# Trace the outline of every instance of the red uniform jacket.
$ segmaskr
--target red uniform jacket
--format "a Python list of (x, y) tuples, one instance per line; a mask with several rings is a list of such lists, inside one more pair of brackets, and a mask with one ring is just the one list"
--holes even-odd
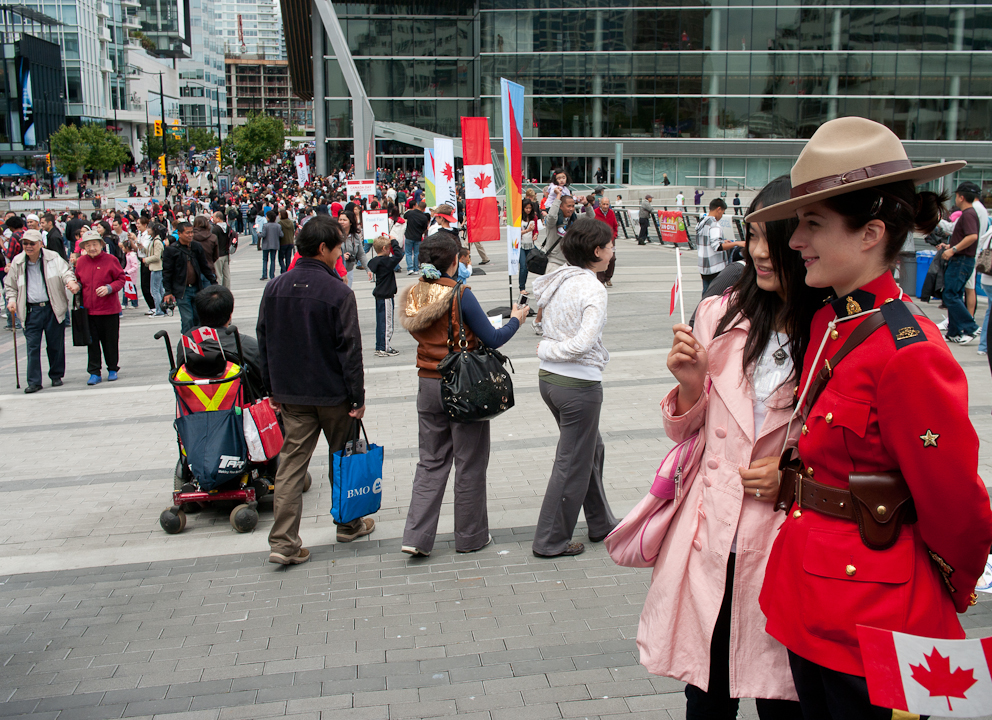
[[(772, 548), (759, 602), (768, 620), (766, 631), (801, 657), (842, 673), (865, 675), (856, 630), (858, 623), (921, 636), (956, 639), (966, 636), (955, 613), (966, 611), (992, 545), (992, 511), (986, 487), (977, 473), (979, 440), (968, 415), (967, 378), (934, 324), (925, 318), (913, 318), (915, 327), (904, 328), (899, 349), (888, 325), (878, 329), (839, 364), (807, 418), (799, 443), (800, 456), (818, 483), (847, 489), (849, 473), (898, 470), (904, 475), (915, 502), (919, 522), (904, 525), (895, 546), (883, 551), (871, 550), (862, 543), (856, 523), (792, 506)], [(836, 353), (864, 317), (836, 325), (837, 338), (828, 340), (816, 367), (809, 367), (831, 320), (882, 305), (888, 298), (899, 298), (899, 288), (887, 272), (858, 290), (822, 308), (815, 316), (800, 387)]]

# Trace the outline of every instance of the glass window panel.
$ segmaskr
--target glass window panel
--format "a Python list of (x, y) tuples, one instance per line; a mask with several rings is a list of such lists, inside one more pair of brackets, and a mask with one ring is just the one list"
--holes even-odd
[(678, 137), (677, 123), (678, 109), (678, 101), (676, 97), (672, 96), (668, 97), (660, 97), (655, 99), (655, 123), (662, 137)]
[(350, 19), (341, 22), (345, 27), (350, 53), (356, 56), (373, 54), (369, 49), (371, 30), (370, 22), (365, 19)]
[(747, 117), (749, 113), (749, 97), (741, 98), (725, 98), (724, 106), (720, 124), (721, 136), (731, 138), (747, 138)]
[(395, 56), (412, 56), (414, 53), (413, 41), (414, 35), (414, 23), (407, 20), (398, 20), (392, 23), (392, 51)]
[(896, 63), (897, 57), (895, 53), (874, 53), (871, 62), (871, 69), (872, 77), (870, 85), (870, 94), (875, 95), (893, 95), (895, 91)]
[(915, 123), (917, 115), (917, 105), (914, 99), (897, 98), (892, 101), (893, 107), (893, 112), (891, 128), (900, 138), (907, 139), (912, 139), (910, 136), (910, 130), (915, 128)]
[(536, 97), (534, 101), (534, 110), (535, 136), (546, 137), (562, 137), (562, 103), (560, 98)]
[(925, 12), (924, 40), (921, 49), (928, 50), (945, 50), (949, 48), (949, 14), (946, 8), (928, 7)]
[(899, 34), (900, 8), (896, 7), (879, 7), (875, 10), (873, 44), (873, 49), (877, 51), (882, 50), (894, 50), (899, 49)]
[[(673, 158), (655, 158), (654, 165), (655, 184), (664, 185), (664, 180), (667, 175), (670, 183), (676, 174), (676, 160)], [(665, 198), (659, 198), (659, 201), (663, 203), (669, 201)], [(673, 198), (675, 193), (672, 193)]]
[(968, 110), (966, 123), (958, 138), (970, 141), (987, 141), (992, 139), (991, 127), (992, 129), (992, 101), (986, 99), (982, 100), (968, 100)]
[(867, 117), (872, 120), (891, 128), (893, 128), (894, 103), (891, 99), (878, 97), (870, 98), (869, 105), (869, 113)]
[(351, 100), (326, 100), (326, 129), (328, 138), (345, 138), (350, 136), (352, 131), (351, 124)]
[(453, 22), (443, 22), (439, 21), (435, 24), (436, 43), (433, 54), (439, 56), (455, 56), (458, 54), (457, 31), (457, 23)]
[(685, 187), (694, 186), (699, 183), (700, 167), (700, 163), (699, 159), (693, 158), (679, 158), (677, 166), (677, 174), (673, 181), (675, 185)]
[(918, 96), (922, 55), (904, 53), (897, 56), (896, 64), (895, 95), (914, 97)]
[(873, 45), (875, 8), (852, 8), (847, 10), (849, 18), (848, 37), (848, 48), (852, 50), (871, 50)]
[(454, 60), (438, 60), (435, 64), (435, 72), (436, 94), (438, 98), (449, 97), (456, 97), (458, 94), (458, 61)]
[(679, 100), (678, 119), (678, 132), (680, 137), (693, 138), (701, 137), (702, 122), (701, 111), (702, 113), (700, 98), (688, 98), (684, 97)]
[(459, 97), (472, 97), (477, 93), (473, 90), (474, 76), (474, 71), (475, 61), (461, 60), (457, 62), (456, 87), (456, 92)]
[(412, 63), (413, 67), (413, 97), (434, 97), (436, 94), (437, 85), (435, 72), (436, 64), (434, 60), (417, 60)]
[(654, 158), (636, 158), (631, 158), (631, 183), (634, 185), (654, 185)]
[(740, 50), (745, 51), (754, 49), (750, 42), (752, 14), (751, 8), (729, 8), (726, 12), (728, 33), (727, 50)]
[(678, 94), (683, 95), (697, 95), (703, 93), (703, 55), (699, 53), (684, 53), (679, 56)]
[(752, 18), (750, 40), (747, 45), (750, 50), (773, 50), (776, 46), (776, 10), (772, 8), (763, 8), (754, 8)]
[(922, 66), (920, 78), (920, 97), (928, 97), (943, 96), (946, 92), (945, 72), (947, 56), (943, 54), (935, 53), (922, 56)]
[(406, 23), (413, 26), (414, 30), (413, 42), (414, 48), (414, 55), (419, 56), (434, 56), (436, 47), (435, 30), (435, 22), (431, 20), (416, 20), (411, 23)]
[(472, 56), (475, 54), (472, 47), (473, 25), (472, 21), (459, 21), (455, 24), (457, 29), (456, 36), (456, 49), (457, 55), (463, 57)]
[(992, 96), (992, 54), (986, 54), (977, 54), (973, 57), (972, 68), (972, 72), (970, 82), (970, 94), (974, 96)]

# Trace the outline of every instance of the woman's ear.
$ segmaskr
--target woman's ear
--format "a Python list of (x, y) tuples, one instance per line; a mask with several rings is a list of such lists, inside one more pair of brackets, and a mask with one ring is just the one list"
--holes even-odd
[(885, 223), (877, 218), (869, 221), (863, 230), (863, 236), (861, 242), (861, 247), (862, 251), (867, 252), (871, 250), (884, 240), (886, 229)]

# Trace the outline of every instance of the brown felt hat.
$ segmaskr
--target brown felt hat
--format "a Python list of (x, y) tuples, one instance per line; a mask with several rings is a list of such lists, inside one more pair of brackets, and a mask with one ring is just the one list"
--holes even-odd
[(824, 123), (813, 135), (801, 153), (791, 171), (791, 199), (768, 206), (750, 214), (745, 218), (745, 222), (765, 222), (793, 217), (798, 208), (832, 197), (871, 187), (907, 180), (920, 184), (933, 180), (963, 168), (967, 163), (963, 161), (950, 161), (918, 167), (912, 165), (899, 138), (885, 126), (870, 120), (858, 117), (843, 117)]

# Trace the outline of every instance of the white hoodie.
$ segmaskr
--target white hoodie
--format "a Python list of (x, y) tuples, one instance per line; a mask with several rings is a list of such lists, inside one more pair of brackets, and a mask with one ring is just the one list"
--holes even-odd
[(602, 379), (602, 371), (609, 360), (609, 354), (602, 342), (602, 333), (607, 317), (607, 291), (591, 270), (565, 265), (535, 280), (533, 285), (538, 308), (543, 308), (542, 323), (544, 337), (538, 348), (541, 369), (560, 375), (586, 380), (598, 381)]

